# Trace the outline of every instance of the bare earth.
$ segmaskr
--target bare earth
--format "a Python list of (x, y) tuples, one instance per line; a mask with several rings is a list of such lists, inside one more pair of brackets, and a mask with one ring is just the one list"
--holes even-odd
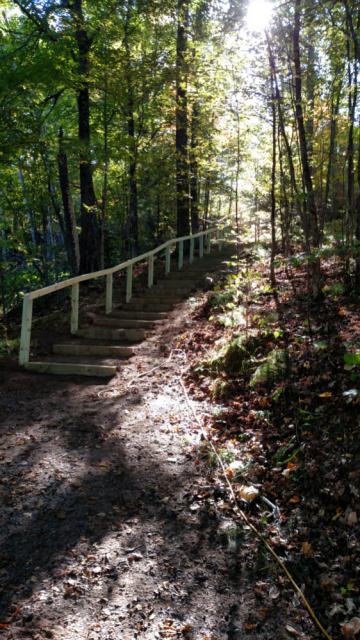
[[(223, 533), (229, 523), (226, 510), (204, 500), (212, 481), (209, 470), (197, 460), (199, 432), (185, 402), (178, 376), (185, 365), (184, 354), (171, 347), (174, 337), (197, 321), (191, 318), (192, 302), (184, 302), (170, 315), (167, 326), (142, 345), (137, 354), (107, 385), (96, 380), (58, 378), (13, 371), (4, 372), (0, 386), (1, 470), (0, 496), (3, 506), (0, 517), (1, 566), (0, 571), (0, 630), (4, 639), (48, 638), (72, 640), (115, 640), (175, 638), (210, 640), (253, 638), (264, 640), (298, 637), (302, 639), (319, 637), (295, 597), (250, 533), (245, 528), (241, 537), (229, 540)], [(213, 409), (209, 405), (194, 403), (200, 417)], [(221, 506), (224, 496), (219, 488), (217, 497)]]

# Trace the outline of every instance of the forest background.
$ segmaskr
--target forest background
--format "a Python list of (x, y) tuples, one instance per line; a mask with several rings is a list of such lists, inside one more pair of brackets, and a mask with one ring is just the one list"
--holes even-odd
[(271, 272), (273, 281), (276, 255), (307, 262), (310, 294), (316, 298), (321, 294), (321, 258), (335, 252), (343, 263), (344, 284), (351, 289), (360, 288), (360, 139), (359, 110), (360, 4), (355, 0), (292, 0), (270, 4), (257, 0), (248, 5), (240, 0), (99, 0), (90, 3), (85, 0), (3, 0), (0, 22), (0, 55), (2, 71), (0, 82), (0, 303), (4, 319), (21, 301), (23, 293), (77, 273), (83, 273), (109, 266), (173, 237), (195, 232), (210, 222), (230, 223), (243, 240), (268, 221), (272, 249)]

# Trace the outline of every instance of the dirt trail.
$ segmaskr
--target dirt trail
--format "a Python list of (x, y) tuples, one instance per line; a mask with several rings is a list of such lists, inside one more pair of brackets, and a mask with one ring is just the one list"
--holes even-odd
[[(1, 443), (1, 475), (0, 494), (3, 505), (0, 518), (1, 566), (0, 573), (1, 601), (0, 628), (5, 639), (40, 638), (91, 640), (117, 640), (171, 638), (219, 640), (290, 638), (296, 632), (300, 638), (317, 638), (290, 589), (284, 588), (279, 599), (277, 572), (259, 549), (250, 532), (245, 529), (241, 538), (224, 540), (223, 530), (227, 511), (211, 508), (201, 499), (211, 481), (204, 466), (195, 463), (199, 433), (188, 410), (178, 381), (184, 355), (170, 347), (178, 332), (192, 326), (190, 301), (175, 309), (165, 329), (145, 343), (137, 354), (107, 386), (95, 380), (72, 380), (9, 371), (0, 389)], [(200, 415), (214, 409), (203, 404), (196, 407)]]

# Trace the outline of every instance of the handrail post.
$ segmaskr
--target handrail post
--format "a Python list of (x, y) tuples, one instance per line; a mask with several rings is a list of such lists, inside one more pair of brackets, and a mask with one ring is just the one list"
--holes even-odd
[(79, 283), (77, 283), (72, 285), (71, 290), (71, 326), (70, 330), (71, 334), (76, 334), (78, 330), (79, 326)]
[(204, 237), (202, 234), (199, 238), (199, 257), (202, 258), (204, 254)]
[(150, 255), (148, 259), (148, 286), (150, 289), (153, 285), (154, 281), (154, 255)]
[(130, 302), (132, 295), (132, 287), (133, 269), (133, 265), (131, 264), (127, 267), (126, 274), (127, 272), (126, 281), (126, 303)]
[(166, 247), (165, 260), (165, 273), (168, 274), (170, 273), (171, 267), (171, 262), (170, 245)]
[(113, 274), (111, 273), (106, 275), (106, 281), (106, 311), (105, 309), (106, 314), (110, 314), (112, 312), (113, 302)]
[(32, 317), (33, 301), (27, 293), (23, 300), (22, 318), (21, 335), (20, 343), (19, 364), (22, 365), (26, 365), (29, 361), (30, 347), (31, 333)]
[(178, 268), (180, 271), (183, 267), (184, 248), (184, 241), (182, 240), (179, 241), (178, 261)]
[(194, 239), (195, 238), (191, 237), (190, 242), (189, 260), (189, 263), (192, 264), (194, 259)]
[(211, 231), (210, 231), (206, 234), (205, 239), (206, 239), (205, 250), (206, 254), (210, 254), (211, 250)]

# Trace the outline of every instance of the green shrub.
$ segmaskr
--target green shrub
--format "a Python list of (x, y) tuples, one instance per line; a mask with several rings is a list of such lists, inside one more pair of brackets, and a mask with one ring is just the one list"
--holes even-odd
[(261, 385), (270, 385), (275, 382), (284, 378), (288, 372), (289, 366), (287, 352), (281, 349), (273, 349), (268, 355), (263, 363), (258, 366), (251, 378), (249, 386), (254, 387)]

